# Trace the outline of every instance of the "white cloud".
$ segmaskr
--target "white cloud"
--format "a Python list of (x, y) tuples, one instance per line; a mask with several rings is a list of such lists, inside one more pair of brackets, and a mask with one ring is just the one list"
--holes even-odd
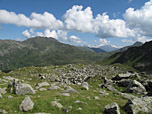
[(103, 38), (116, 37), (131, 37), (135, 36), (135, 35), (134, 31), (133, 31), (127, 27), (125, 21), (124, 21), (120, 19), (109, 19), (109, 16), (105, 13), (101, 14), (103, 15), (98, 14), (96, 18), (93, 23), (94, 24), (94, 28), (92, 28), (96, 31), (97, 35), (95, 36)]
[(75, 36), (70, 36), (69, 39), (70, 42), (80, 44), (84, 44), (86, 43), (79, 38)]
[(121, 41), (124, 43), (134, 43), (135, 41), (131, 39), (122, 39)]
[(22, 32), (22, 35), (27, 38), (30, 38), (31, 36), (30, 32), (27, 30), (26, 30)]
[(100, 45), (99, 43), (99, 47), (102, 46), (107, 45), (111, 42), (105, 39), (99, 39)]
[(32, 33), (36, 35), (34, 36), (39, 36), (43, 37), (44, 36), (42, 32), (38, 32), (30, 31)]
[(129, 3), (133, 1), (134, 0), (128, 0)]
[(77, 31), (80, 32), (91, 32), (92, 30), (92, 22), (91, 24), (93, 16), (92, 13), (92, 11), (90, 7), (85, 8), (87, 9), (82, 10), (83, 8), (83, 6), (80, 6), (76, 5), (72, 7), (72, 9), (67, 10), (63, 17), (65, 24), (66, 29), (71, 30)]
[(44, 36), (48, 37), (52, 37), (53, 38), (58, 39), (58, 36), (55, 30), (50, 31), (49, 29), (46, 29), (44, 33)]
[(135, 10), (134, 8), (128, 8), (125, 13), (124, 16), (125, 19), (127, 23), (130, 27), (131, 28), (138, 34), (140, 34), (142, 36), (152, 36), (152, 31), (151, 33), (152, 27), (152, 0), (149, 0), (151, 1), (145, 3), (144, 6), (140, 7), (142, 8), (140, 9)]
[(64, 30), (59, 30), (57, 31), (58, 37), (62, 40), (67, 40), (67, 34), (68, 32)]
[(62, 21), (56, 19), (51, 13), (46, 12), (42, 13), (44, 14), (32, 13), (30, 17), (27, 17), (23, 14), (17, 14), (14, 12), (9, 12), (5, 10), (0, 10), (0, 23), (9, 24), (15, 24), (15, 25), (28, 27), (35, 28), (44, 28), (55, 29), (59, 29), (63, 27), (63, 25)]

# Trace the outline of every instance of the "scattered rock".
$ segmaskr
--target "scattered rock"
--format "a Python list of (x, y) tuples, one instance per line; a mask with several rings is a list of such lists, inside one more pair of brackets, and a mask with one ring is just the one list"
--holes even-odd
[(109, 104), (104, 107), (104, 114), (120, 114), (120, 110), (118, 104), (116, 103), (111, 103), (113, 104)]
[(9, 95), (8, 94), (8, 98), (13, 98), (13, 96)]
[(61, 96), (65, 96), (69, 97), (71, 95), (68, 93), (62, 93)]
[(51, 85), (47, 82), (41, 82), (43, 83), (39, 83), (35, 85), (38, 86), (39, 88), (42, 87), (46, 87)]
[(130, 100), (134, 100), (132, 99), (138, 98), (136, 96), (125, 93), (119, 92), (117, 92), (115, 93), (123, 97), (124, 98)]
[(35, 94), (35, 92), (33, 88), (28, 84), (17, 84), (15, 87), (15, 94), (20, 95), (33, 94)]
[(57, 101), (53, 101), (51, 102), (52, 106), (54, 106), (59, 108), (63, 108), (63, 106), (59, 103)]
[(129, 85), (131, 80), (129, 79), (123, 79), (119, 81), (118, 80), (117, 85), (120, 87), (128, 87), (128, 85)]
[(39, 91), (46, 91), (48, 89), (44, 88), (40, 88)]
[(7, 92), (6, 93), (6, 88), (0, 88), (0, 94), (6, 94)]
[(8, 114), (9, 113), (5, 110), (0, 109), (0, 113), (4, 114)]
[(70, 87), (70, 88), (61, 92), (65, 93), (75, 93), (80, 94), (78, 91)]
[(1, 94), (0, 92), (0, 98), (3, 98)]
[(33, 109), (34, 104), (30, 97), (28, 95), (21, 103), (19, 106), (19, 109), (22, 111), (26, 112)]
[(89, 90), (89, 84), (87, 82), (83, 82), (82, 86), (85, 90)]
[(87, 103), (82, 101), (76, 100), (75, 103), (78, 104), (82, 104), (89, 105)]
[(101, 96), (106, 96), (110, 94), (105, 91), (100, 90), (99, 93)]
[(140, 98), (136, 98), (133, 100), (129, 100), (124, 107), (124, 108), (127, 113), (128, 114), (138, 114), (136, 113), (141, 112), (150, 113), (148, 114), (152, 113), (152, 97), (142, 97)]
[(83, 109), (80, 107), (75, 110), (81, 111)]
[(97, 100), (101, 100), (98, 96), (94, 96), (94, 99)]
[(48, 90), (57, 90), (61, 88), (58, 86), (50, 86), (52, 87), (48, 88)]

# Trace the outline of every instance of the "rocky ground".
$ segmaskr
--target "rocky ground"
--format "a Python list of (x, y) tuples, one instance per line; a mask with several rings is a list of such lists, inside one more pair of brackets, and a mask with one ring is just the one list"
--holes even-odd
[(30, 114), (60, 114), (64, 113), (75, 114), (112, 114), (141, 114), (152, 113), (152, 79), (148, 76), (143, 73), (136, 72), (135, 70), (127, 67), (122, 67), (119, 65), (104, 66), (94, 65), (87, 65), (77, 64), (73, 65), (69, 64), (69, 65), (60, 66), (40, 67), (31, 67), (19, 69), (6, 73), (0, 72), (0, 113), (5, 114), (21, 114), (25, 113)]

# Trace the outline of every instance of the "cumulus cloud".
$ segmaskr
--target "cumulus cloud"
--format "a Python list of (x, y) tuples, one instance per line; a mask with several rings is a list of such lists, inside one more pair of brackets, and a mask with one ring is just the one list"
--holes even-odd
[(131, 28), (138, 34), (140, 34), (142, 36), (152, 36), (152, 31), (151, 33), (152, 25), (152, 0), (149, 0), (151, 1), (145, 3), (144, 6), (140, 7), (142, 8), (140, 9), (135, 10), (134, 8), (128, 8), (125, 13), (124, 16), (124, 18), (129, 26)]
[(55, 30), (50, 31), (49, 29), (46, 29), (44, 33), (44, 36), (48, 37), (52, 37), (53, 38), (58, 39), (58, 36)]
[(69, 39), (70, 42), (80, 44), (84, 44), (86, 43), (79, 38), (75, 36), (70, 36)]
[(92, 22), (91, 24), (93, 16), (92, 13), (92, 11), (90, 7), (87, 7), (87, 8), (83, 10), (83, 6), (80, 6), (76, 5), (72, 7), (72, 9), (67, 10), (63, 17), (66, 29), (71, 30), (82, 32), (91, 32), (92, 30)]
[(102, 46), (107, 45), (111, 42), (105, 39), (99, 39), (100, 45), (99, 43), (99, 47)]
[(30, 38), (31, 36), (30, 32), (27, 30), (26, 30), (22, 32), (22, 35), (27, 38)]
[(15, 24), (15, 25), (28, 27), (35, 28), (44, 28), (55, 29), (59, 29), (63, 27), (63, 25), (62, 21), (56, 19), (51, 13), (46, 12), (42, 13), (44, 14), (32, 13), (30, 17), (27, 17), (23, 14), (17, 14), (14, 12), (9, 12), (5, 10), (0, 10), (0, 23), (9, 24)]
[(94, 23), (94, 28), (92, 28), (96, 31), (97, 35), (95, 36), (104, 38), (115, 37), (131, 37), (135, 36), (135, 34), (133, 30), (129, 29), (126, 25), (125, 21), (124, 21), (120, 19), (109, 19), (109, 16), (105, 13), (101, 14), (103, 15), (98, 14), (96, 18), (95, 20), (94, 18), (93, 25)]
[(58, 36), (60, 39), (65, 41), (66, 39), (67, 41), (67, 34), (68, 32), (64, 30), (58, 30), (57, 32)]

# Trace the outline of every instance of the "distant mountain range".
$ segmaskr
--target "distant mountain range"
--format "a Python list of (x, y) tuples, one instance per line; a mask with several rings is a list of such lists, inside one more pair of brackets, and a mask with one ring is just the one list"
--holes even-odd
[(59, 42), (53, 38), (39, 37), (33, 37), (35, 38), (31, 38), (24, 41), (3, 40), (0, 40), (0, 70), (6, 71), (18, 68), (32, 66), (41, 66), (56, 65), (60, 65), (72, 63), (88, 63), (101, 59), (102, 59), (109, 55), (107, 55), (96, 53), (93, 51), (85, 51), (78, 48), (77, 47), (65, 44)]
[(121, 48), (117, 48), (111, 45), (103, 45), (105, 46), (100, 46), (99, 48), (107, 52), (108, 52), (114, 51), (119, 49)]

